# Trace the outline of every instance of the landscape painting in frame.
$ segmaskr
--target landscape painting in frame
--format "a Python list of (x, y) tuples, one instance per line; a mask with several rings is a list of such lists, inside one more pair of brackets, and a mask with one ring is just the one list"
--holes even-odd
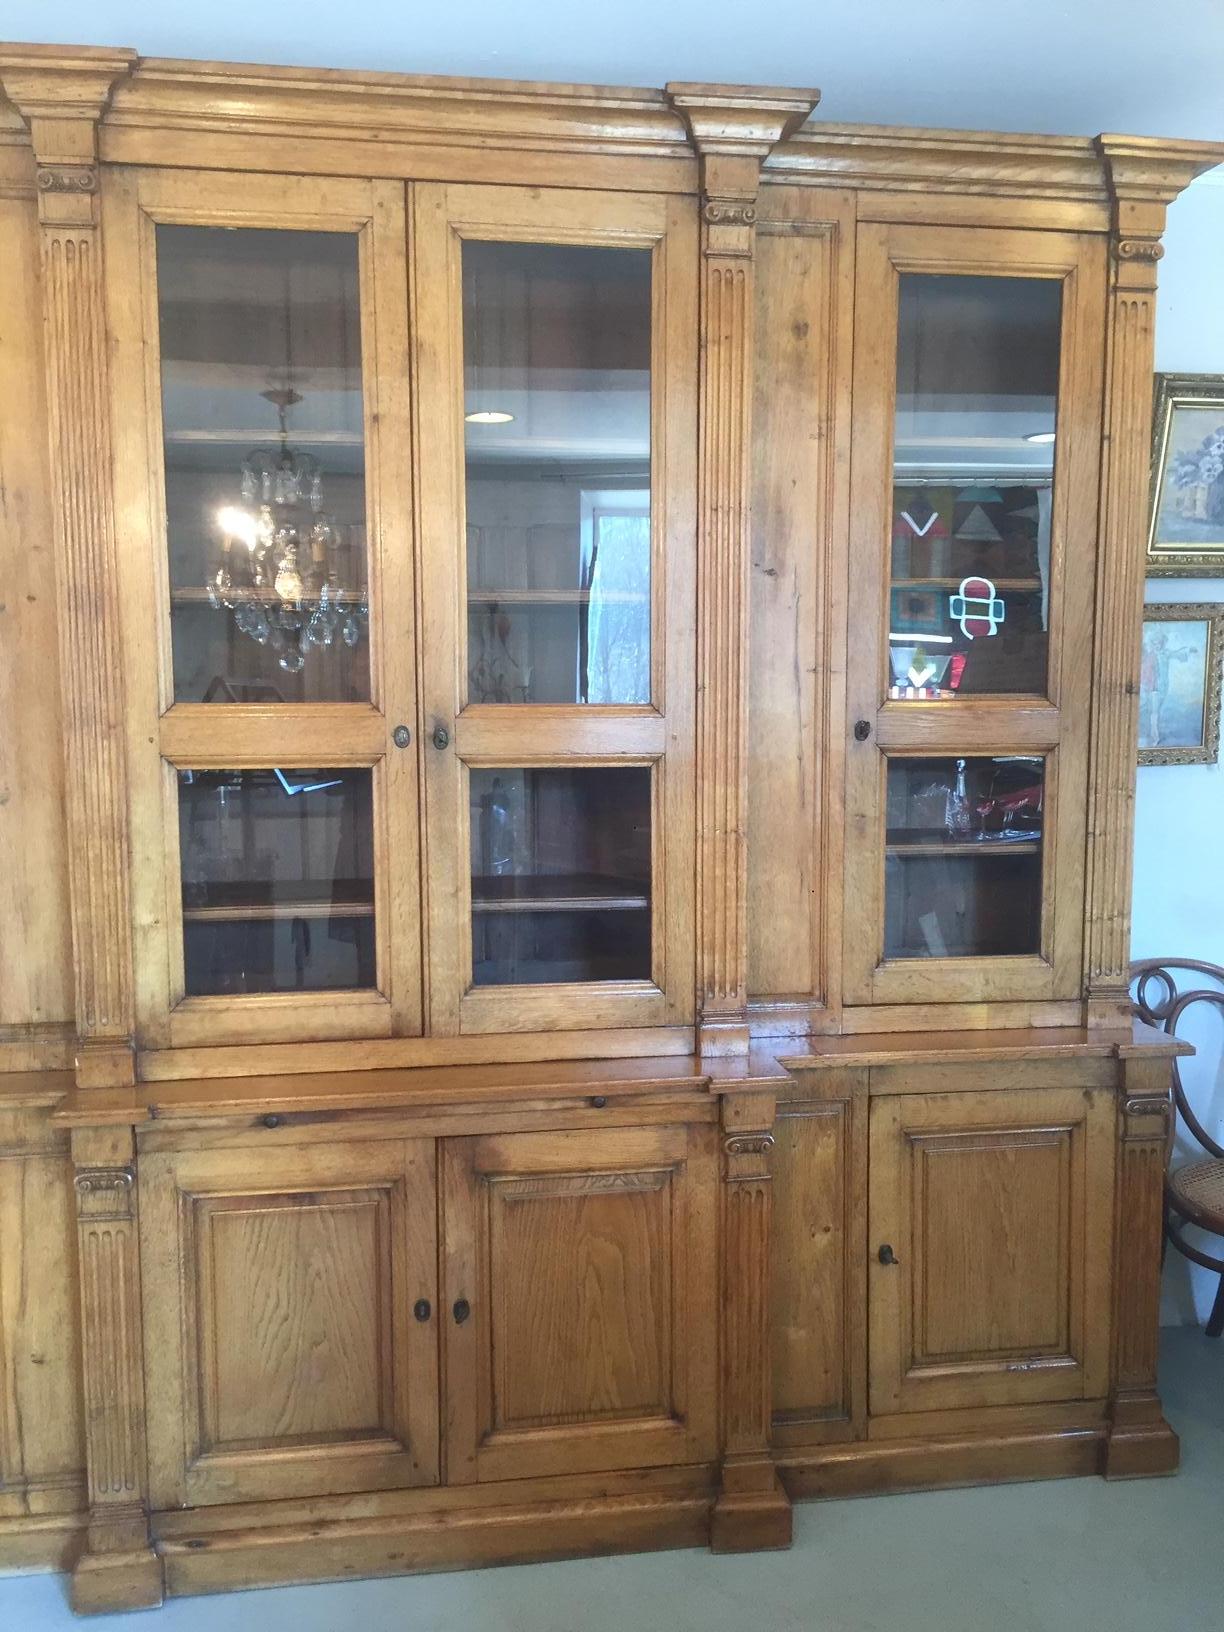
[(1224, 576), (1224, 376), (1197, 375), (1180, 376), (1156, 375), (1152, 477), (1152, 506), (1148, 547), (1148, 576)]
[(1221, 631), (1224, 626), (1224, 605), (1218, 603), (1145, 605), (1140, 680), (1139, 733), (1139, 763), (1151, 765), (1210, 763), (1218, 758), (1221, 696)]

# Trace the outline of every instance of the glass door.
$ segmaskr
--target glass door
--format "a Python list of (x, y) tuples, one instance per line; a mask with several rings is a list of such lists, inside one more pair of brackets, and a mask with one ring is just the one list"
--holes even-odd
[(685, 210), (664, 199), (439, 185), (416, 190), (415, 275), (421, 473), (431, 1029), (437, 1034), (691, 1023), (693, 1006), (691, 867), (667, 866), (668, 855), (691, 855), (695, 229)]
[(960, 228), (863, 226), (859, 231), (850, 619), (847, 898), (866, 908), (846, 916), (846, 998), (857, 1004), (1078, 997), (1083, 888), (1088, 690), (1091, 653), (1104, 274), (1100, 244), (1064, 234)]
[(124, 546), (134, 819), (141, 844), (136, 909), (144, 934), (138, 974), (141, 1036), (146, 1045), (312, 1040), (421, 1030), (417, 861), (417, 790), (407, 330), (403, 189), (399, 185), (147, 172), (122, 179), (107, 222), (119, 346), (121, 512), (131, 524)]

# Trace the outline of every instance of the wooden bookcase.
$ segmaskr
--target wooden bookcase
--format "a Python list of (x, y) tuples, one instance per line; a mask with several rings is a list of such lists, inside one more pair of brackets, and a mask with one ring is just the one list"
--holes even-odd
[(728, 1550), (786, 1545), (796, 1497), (1011, 1477), (1171, 1472), (1178, 1458), (1154, 1376), (1170, 1040), (1132, 1025), (1127, 1004), (1130, 826), (1156, 262), (1166, 205), (1223, 147), (836, 126), (810, 120), (816, 91), (676, 83), (659, 92), (187, 64), (107, 49), (0, 47), (0, 284), (18, 413), (0, 414), (13, 526), (0, 543), (17, 638), (4, 644), (6, 960), (0, 979), (0, 1556), (0, 1563), (69, 1566), (80, 1611), (157, 1604), (168, 1593), (679, 1544)]

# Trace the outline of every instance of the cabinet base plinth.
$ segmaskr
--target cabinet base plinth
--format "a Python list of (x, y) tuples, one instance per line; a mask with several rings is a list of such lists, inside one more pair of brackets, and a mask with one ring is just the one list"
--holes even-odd
[(687, 1494), (597, 1499), (463, 1509), (457, 1507), (340, 1521), (306, 1520), (299, 1524), (228, 1530), (179, 1531), (160, 1542), (168, 1597), (306, 1582), (353, 1579), (701, 1546), (709, 1539), (709, 1494)]
[(738, 1464), (730, 1463), (724, 1466), (722, 1488), (711, 1513), (710, 1546), (714, 1552), (732, 1552), (785, 1549), (791, 1545), (793, 1537), (793, 1514), (791, 1501), (770, 1461)]
[(724, 1495), (719, 1498), (711, 1514), (710, 1547), (713, 1552), (744, 1552), (766, 1550), (784, 1550), (791, 1546), (793, 1538), (793, 1508), (780, 1486), (776, 1494), (746, 1495)]
[(1107, 1479), (1165, 1476), (1176, 1471), (1180, 1458), (1180, 1443), (1177, 1435), (1164, 1418), (1159, 1397), (1153, 1389), (1119, 1391), (1112, 1404), (1111, 1417), (1101, 1470)]
[(79, 1560), (73, 1572), (70, 1591), (71, 1608), (78, 1614), (109, 1613), (161, 1606), (165, 1595), (162, 1561), (151, 1548), (128, 1552), (86, 1553)]

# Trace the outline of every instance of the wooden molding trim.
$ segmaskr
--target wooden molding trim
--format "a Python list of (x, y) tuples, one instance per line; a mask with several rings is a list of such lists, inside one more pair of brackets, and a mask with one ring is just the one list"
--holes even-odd
[(698, 673), (702, 676), (697, 723), (697, 910), (702, 1051), (709, 1054), (748, 1053), (750, 1042), (747, 1020), (747, 700), (753, 366), (755, 225), (761, 159), (813, 111), (819, 92), (798, 90), (757, 91), (690, 83), (668, 85), (670, 101), (683, 115), (701, 160), (702, 201), (701, 344), (698, 490)]
[(1129, 1013), (1128, 991), (1135, 782), (1137, 761), (1139, 668), (1148, 513), (1157, 264), (1167, 204), (1197, 175), (1224, 159), (1224, 145), (1104, 136), (1097, 139), (1112, 199), (1111, 268), (1108, 303), (1104, 449), (1101, 475), (1092, 716), (1091, 725), (1085, 957), (1089, 1024), (1110, 1027), (1123, 1022)]
[(113, 523), (109, 385), (98, 206), (97, 124), (117, 82), (129, 73), (136, 58), (132, 51), (29, 46), (0, 52), (0, 85), (31, 129), (40, 225), (51, 477), (63, 695), (69, 873), (77, 1035), (81, 1038), (80, 1081), (110, 1086), (134, 1079), (130, 895), (124, 754), (124, 701), (121, 671), (109, 656), (119, 650), (117, 554)]

